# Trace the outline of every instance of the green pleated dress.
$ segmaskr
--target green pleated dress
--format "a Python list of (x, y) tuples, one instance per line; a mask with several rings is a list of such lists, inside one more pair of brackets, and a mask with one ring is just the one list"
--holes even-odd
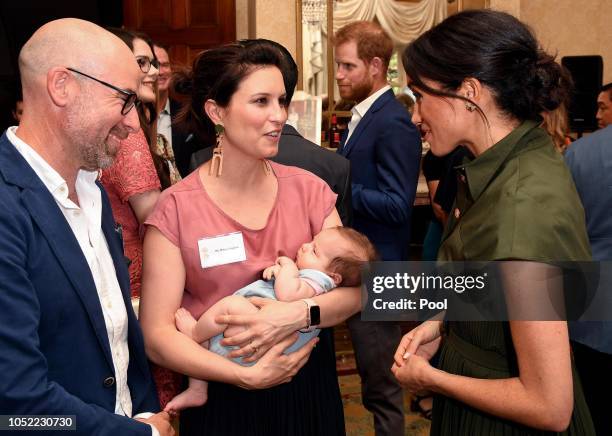
[[(439, 260), (458, 260), (473, 261), (515, 259), (546, 262), (555, 261), (583, 261), (591, 259), (582, 207), (570, 174), (560, 154), (556, 152), (548, 135), (534, 122), (527, 121), (491, 148), (459, 169), (460, 179), (455, 208), (450, 217), (439, 253)], [(498, 379), (518, 376), (517, 361), (508, 322), (448, 322), (447, 327), (448, 335), (443, 343), (439, 368), (446, 372), (475, 378)], [(592, 436), (595, 432), (578, 377), (574, 368), (574, 410), (569, 428), (563, 433), (545, 432), (493, 416), (443, 396), (435, 396), (431, 435), (475, 436), (486, 435), (548, 435), (552, 434)]]

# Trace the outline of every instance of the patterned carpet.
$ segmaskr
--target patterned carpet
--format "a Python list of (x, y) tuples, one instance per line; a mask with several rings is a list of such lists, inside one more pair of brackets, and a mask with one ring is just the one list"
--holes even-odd
[[(347, 436), (374, 436), (373, 417), (363, 406), (361, 402), (361, 393), (360, 378), (356, 372), (351, 342), (347, 327), (343, 324), (335, 328), (335, 337), (338, 375), (344, 409)], [(407, 393), (404, 400), (405, 407), (406, 435), (415, 436), (429, 436), (430, 422), (416, 413), (410, 411), (410, 397)]]
[[(358, 374), (341, 376), (340, 375), (339, 380), (344, 407), (346, 430), (346, 434), (350, 436), (374, 436), (373, 423), (373, 417), (362, 405), (361, 398), (360, 380)], [(429, 435), (430, 422), (419, 415), (410, 411), (410, 396), (406, 394), (405, 399), (406, 435), (415, 436), (424, 436)]]

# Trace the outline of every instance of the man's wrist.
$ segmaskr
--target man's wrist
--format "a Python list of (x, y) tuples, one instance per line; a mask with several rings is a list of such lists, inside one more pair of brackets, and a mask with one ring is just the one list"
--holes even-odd
[[(143, 412), (138, 414), (137, 414), (132, 417), (133, 419), (142, 420), (146, 420), (154, 416), (154, 413), (150, 412)], [(160, 436), (160, 434), (157, 428), (152, 424), (148, 422), (142, 422), (147, 425), (151, 426), (152, 432), (152, 436)]]
[(158, 430), (153, 424), (147, 423), (150, 427), (151, 425), (152, 432), (152, 436), (160, 436), (160, 432)]

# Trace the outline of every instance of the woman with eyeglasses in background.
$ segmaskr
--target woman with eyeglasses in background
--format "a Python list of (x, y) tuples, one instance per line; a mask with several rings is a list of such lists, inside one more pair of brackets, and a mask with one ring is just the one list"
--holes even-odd
[(138, 91), (139, 103), (134, 107), (138, 112), (141, 128), (138, 132), (131, 134), (122, 141), (113, 165), (103, 170), (100, 179), (108, 194), (115, 220), (121, 226), (125, 256), (129, 259), (130, 285), (132, 297), (140, 297), (142, 262), (142, 250), (141, 227), (156, 203), (159, 196), (161, 187), (158, 166), (154, 161), (156, 157), (155, 148), (157, 144), (156, 137), (156, 84), (159, 65), (146, 36), (120, 29), (108, 29), (120, 38), (132, 49), (142, 73), (141, 85)]

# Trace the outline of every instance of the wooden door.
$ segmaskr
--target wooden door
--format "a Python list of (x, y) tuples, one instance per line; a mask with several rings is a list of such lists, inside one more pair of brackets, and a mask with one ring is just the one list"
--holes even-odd
[(236, 40), (236, 11), (235, 0), (123, 0), (124, 27), (141, 31), (149, 35), (153, 40), (169, 46), (169, 55), (174, 64), (191, 65), (192, 60), (201, 50)]

